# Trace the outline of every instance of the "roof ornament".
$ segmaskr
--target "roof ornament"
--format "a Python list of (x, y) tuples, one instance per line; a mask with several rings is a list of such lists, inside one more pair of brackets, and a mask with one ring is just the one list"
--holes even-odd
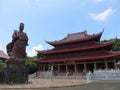
[(115, 42), (116, 42), (118, 38), (117, 37), (116, 35)]
[(84, 31), (87, 35), (87, 30), (85, 30)]
[(87, 30), (84, 30), (85, 36), (87, 36)]
[(68, 37), (70, 35), (68, 32)]
[(102, 31), (103, 33), (104, 31), (104, 27)]
[(66, 40), (66, 36), (65, 38), (62, 40)]

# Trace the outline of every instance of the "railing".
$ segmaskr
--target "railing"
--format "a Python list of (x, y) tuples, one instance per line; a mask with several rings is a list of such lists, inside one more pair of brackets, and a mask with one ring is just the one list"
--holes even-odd
[(52, 71), (44, 71), (42, 72), (36, 72), (36, 77), (40, 77), (38, 76), (45, 77), (51, 77), (52, 75)]
[(69, 75), (68, 74), (64, 72), (60, 72), (56, 74), (54, 73), (56, 72), (48, 71), (41, 71), (37, 72), (32, 75), (30, 75), (31, 78), (31, 76), (35, 78), (35, 77), (46, 78), (54, 77), (55, 78), (86, 78), (86, 74), (84, 73), (76, 73)]
[(119, 69), (117, 70), (98, 70), (96, 71), (95, 69), (94, 74), (94, 79), (97, 80), (120, 80), (120, 70)]
[(64, 73), (61, 74), (60, 72), (58, 75), (53, 75), (55, 74), (50, 71), (48, 71), (44, 72), (46, 71), (40, 72), (33, 73), (35, 74), (31, 76), (35, 77), (48, 78), (52, 77), (59, 78), (84, 78), (85, 79), (86, 78), (88, 80), (120, 80), (120, 70), (119, 69), (117, 70), (94, 70), (94, 73), (88, 72), (90, 73), (84, 74), (82, 73), (70, 75), (70, 76)]

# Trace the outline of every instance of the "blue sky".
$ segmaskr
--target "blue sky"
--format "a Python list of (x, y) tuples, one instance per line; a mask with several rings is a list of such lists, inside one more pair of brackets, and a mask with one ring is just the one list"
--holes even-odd
[(29, 46), (27, 47), (27, 51), (30, 56), (35, 55), (35, 53), (34, 49), (48, 49), (53, 48), (45, 42), (45, 40), (50, 41), (59, 40), (63, 38), (69, 33), (73, 33), (80, 32), (86, 30), (87, 30), (88, 34), (98, 33), (102, 31), (104, 27), (104, 32), (102, 37), (101, 40), (105, 39), (109, 39), (117, 37), (120, 38), (120, 19), (119, 21), (120, 15), (120, 0), (0, 0), (0, 50), (6, 51), (6, 45), (11, 41), (12, 37), (11, 38), (13, 31), (14, 30), (18, 29), (19, 23), (22, 22), (25, 24), (25, 30), (24, 30), (27, 34), (29, 38)]

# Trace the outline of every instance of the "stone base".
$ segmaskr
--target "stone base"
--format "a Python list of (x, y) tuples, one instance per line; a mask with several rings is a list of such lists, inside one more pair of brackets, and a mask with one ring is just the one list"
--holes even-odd
[(22, 59), (16, 60), (12, 59), (14, 60), (11, 59), (9, 60), (7, 60), (6, 63), (7, 67), (21, 67), (25, 66), (25, 61)]
[(29, 72), (28, 68), (24, 66), (21, 67), (17, 66), (11, 66), (13, 67), (8, 67), (0, 68), (0, 84), (16, 84), (27, 83), (28, 82), (28, 78)]

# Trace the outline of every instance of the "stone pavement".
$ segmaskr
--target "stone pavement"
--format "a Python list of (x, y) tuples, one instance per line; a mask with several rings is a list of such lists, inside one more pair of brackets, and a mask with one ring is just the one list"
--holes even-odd
[(35, 89), (38, 90), (120, 90), (120, 80), (103, 80), (99, 81), (94, 81), (90, 84), (78, 86), (71, 87), (67, 87), (55, 88), (41, 89)]
[(73, 86), (74, 86), (86, 84), (88, 84), (92, 82), (93, 81), (88, 81), (85, 79), (50, 79), (52, 78), (44, 79), (36, 78), (34, 79), (30, 79), (30, 83), (26, 84), (12, 84), (14, 85), (6, 84), (1, 84), (0, 86), (0, 90), (3, 89), (29, 89), (42, 88), (57, 87)]

